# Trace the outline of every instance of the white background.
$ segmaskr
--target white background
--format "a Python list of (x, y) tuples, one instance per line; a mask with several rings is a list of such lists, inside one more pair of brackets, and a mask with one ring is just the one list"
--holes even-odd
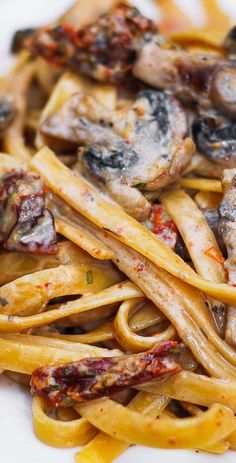
[[(73, 463), (76, 449), (67, 450), (51, 448), (38, 441), (33, 433), (31, 415), (31, 401), (29, 396), (24, 390), (0, 375), (0, 463)], [(8, 53), (10, 40), (13, 32), (21, 27), (37, 26), (55, 18), (65, 10), (67, 6), (71, 4), (73, 0), (0, 0), (0, 72), (6, 69), (11, 61)], [(236, 463), (236, 453), (229, 452), (223, 456), (216, 456), (207, 454), (184, 451), (173, 451), (159, 450), (142, 447), (132, 447), (117, 459), (117, 463), (158, 463), (221, 463)], [(192, 18), (196, 24), (204, 24), (204, 15), (201, 5), (201, 0), (178, 0), (178, 3), (184, 5), (186, 11)], [(155, 8), (151, 0), (136, 0), (136, 4), (141, 8), (143, 12), (152, 17), (155, 12)], [(236, 18), (236, 0), (219, 0), (220, 4), (232, 15)]]

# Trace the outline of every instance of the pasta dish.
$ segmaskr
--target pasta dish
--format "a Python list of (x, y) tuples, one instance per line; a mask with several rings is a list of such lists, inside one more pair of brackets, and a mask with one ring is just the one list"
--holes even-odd
[(219, 454), (236, 449), (236, 98), (236, 29), (214, 0), (204, 2), (208, 24), (198, 30), (172, 0), (157, 0), (161, 15), (157, 22), (146, 17), (131, 3), (119, 0), (78, 0), (62, 17), (39, 28), (16, 31), (12, 41), (15, 64), (0, 80), (0, 372), (27, 388), (32, 397), (33, 428), (36, 435), (43, 443), (60, 448), (79, 447), (74, 460), (78, 463), (110, 463), (134, 444), (171, 449), (190, 449)]

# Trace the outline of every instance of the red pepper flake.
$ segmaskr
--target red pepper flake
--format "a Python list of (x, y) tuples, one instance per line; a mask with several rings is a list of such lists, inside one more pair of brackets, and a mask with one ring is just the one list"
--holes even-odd
[(47, 284), (46, 282), (44, 286), (46, 286), (44, 287), (48, 289), (51, 285), (53, 283), (50, 282), (47, 282)]
[(140, 107), (136, 107), (135, 109), (137, 114), (139, 115), (137, 116), (144, 116), (146, 111), (145, 110), (144, 108)]
[(93, 249), (95, 255), (98, 256), (102, 253), (101, 252), (100, 249), (96, 248)]
[(152, 230), (154, 234), (166, 244), (174, 250), (177, 240), (177, 232), (178, 234), (177, 228), (174, 222), (170, 218), (164, 206), (159, 204), (155, 204), (152, 209), (152, 218), (153, 226)]
[(217, 261), (218, 263), (223, 264), (225, 260), (221, 253), (216, 247), (212, 246), (212, 247), (208, 249), (203, 253)]
[(163, 209), (164, 209), (162, 205), (156, 205), (153, 207), (154, 219), (153, 217), (153, 222), (154, 228), (162, 221)]
[(142, 272), (143, 271), (145, 266), (140, 261), (135, 267), (135, 271), (138, 272)]

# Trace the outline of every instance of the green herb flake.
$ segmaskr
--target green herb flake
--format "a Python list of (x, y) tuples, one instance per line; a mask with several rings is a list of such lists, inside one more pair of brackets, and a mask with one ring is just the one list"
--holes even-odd
[(68, 396), (64, 398), (64, 402), (65, 406), (69, 407), (75, 405), (75, 401), (69, 396)]
[(0, 306), (3, 307), (7, 306), (8, 304), (8, 303), (7, 299), (6, 299), (2, 297), (0, 297)]
[(86, 281), (88, 285), (93, 284), (94, 280), (93, 278), (93, 274), (91, 270), (90, 270), (86, 272)]
[(134, 186), (139, 190), (145, 190), (146, 188), (146, 183), (140, 183)]

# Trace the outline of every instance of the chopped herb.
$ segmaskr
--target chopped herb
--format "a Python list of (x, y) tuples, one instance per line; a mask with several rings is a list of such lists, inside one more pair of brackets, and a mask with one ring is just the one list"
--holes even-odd
[(73, 406), (75, 403), (73, 399), (69, 396), (67, 396), (66, 398), (65, 396), (64, 403), (65, 401), (65, 406)]
[(8, 302), (7, 299), (6, 299), (2, 297), (0, 297), (0, 306), (5, 307), (7, 304), (8, 306)]
[(145, 190), (146, 188), (146, 183), (140, 183), (134, 186), (139, 190)]
[(86, 278), (87, 284), (93, 284), (94, 280), (93, 278), (93, 274), (91, 270), (90, 270), (86, 272)]
[(169, 348), (168, 353), (173, 354), (181, 354), (183, 350), (183, 346), (184, 345), (180, 344), (179, 345)]
[(51, 391), (55, 391), (55, 392), (60, 390), (60, 388), (59, 384), (50, 384), (50, 389)]

